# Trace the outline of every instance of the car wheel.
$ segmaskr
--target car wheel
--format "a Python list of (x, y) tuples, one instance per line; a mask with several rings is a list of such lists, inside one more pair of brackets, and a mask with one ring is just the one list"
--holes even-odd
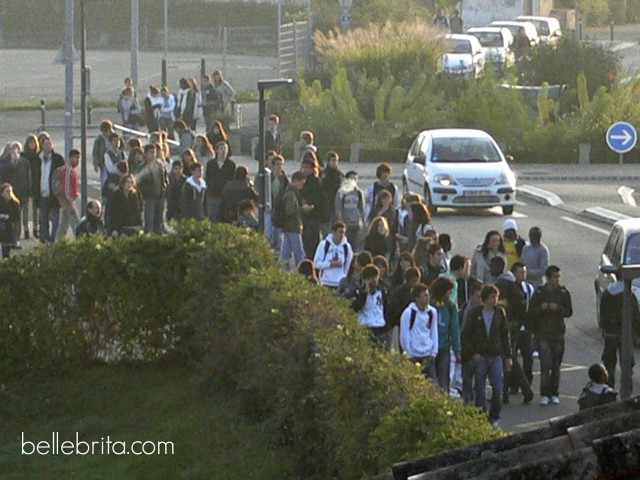
[(512, 214), (514, 210), (514, 206), (512, 205), (510, 206), (504, 206), (502, 207), (503, 215), (510, 215)]
[(424, 191), (424, 201), (430, 214), (432, 217), (437, 215), (438, 207), (434, 205), (433, 205), (431, 196), (430, 191), (428, 185), (425, 184)]

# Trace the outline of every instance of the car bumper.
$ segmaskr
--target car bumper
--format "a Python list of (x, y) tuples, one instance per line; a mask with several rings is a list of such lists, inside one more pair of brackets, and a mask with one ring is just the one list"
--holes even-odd
[(448, 187), (434, 187), (431, 191), (431, 201), (434, 206), (443, 207), (474, 207), (487, 208), (497, 206), (510, 206), (515, 205), (516, 195), (515, 188), (508, 185), (502, 185), (490, 188)]

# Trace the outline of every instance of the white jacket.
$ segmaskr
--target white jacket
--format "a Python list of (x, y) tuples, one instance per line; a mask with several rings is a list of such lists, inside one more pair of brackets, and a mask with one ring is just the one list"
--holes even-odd
[[(429, 305), (424, 311), (420, 311), (414, 301), (404, 311), (401, 316), (400, 323), (400, 344), (404, 352), (408, 354), (410, 358), (416, 358), (435, 357), (438, 352), (438, 312), (434, 307)], [(411, 328), (411, 322), (412, 312), (416, 312), (413, 325)]]
[[(340, 282), (347, 274), (353, 258), (353, 251), (347, 240), (345, 235), (339, 244), (335, 243), (331, 232), (325, 239), (319, 243), (314, 258), (314, 263), (320, 274), (319, 280), (321, 285), (338, 288)], [(342, 267), (330, 267), (331, 263), (339, 259), (342, 263)]]

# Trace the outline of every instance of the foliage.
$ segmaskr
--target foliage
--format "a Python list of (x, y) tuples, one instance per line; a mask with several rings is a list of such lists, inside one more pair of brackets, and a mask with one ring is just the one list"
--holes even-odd
[(564, 112), (572, 111), (578, 108), (577, 87), (578, 76), (582, 71), (586, 79), (587, 90), (590, 97), (602, 86), (611, 87), (620, 67), (619, 55), (600, 45), (584, 42), (579, 42), (572, 37), (567, 36), (562, 39), (557, 48), (542, 47), (535, 50), (530, 59), (523, 66), (525, 85), (541, 85), (545, 82), (551, 85), (564, 84), (568, 86), (568, 92), (563, 96), (562, 103)]
[[(441, 429), (450, 428), (459, 433), (451, 438), (448, 448), (494, 437), (483, 416), (473, 409), (461, 405), (451, 406), (451, 401), (438, 393), (421, 375), (418, 368), (397, 354), (390, 355), (373, 345), (365, 329), (359, 326), (341, 299), (297, 276), (290, 276), (279, 270), (246, 275), (224, 289), (224, 312), (217, 323), (218, 335), (211, 338), (209, 361), (221, 375), (246, 394), (247, 408), (260, 418), (269, 418), (267, 426), (298, 453), (297, 460), (309, 477), (324, 478), (336, 474), (341, 478), (358, 478), (383, 471), (392, 461), (408, 457), (407, 443), (393, 445), (373, 434), (382, 423), (392, 432), (395, 415), (414, 415), (416, 402), (428, 397), (433, 407), (446, 410), (459, 408), (464, 414), (430, 421), (422, 428), (430, 433), (423, 441), (420, 449), (411, 448), (410, 454), (422, 456), (440, 451), (446, 445), (438, 439), (445, 435)], [(425, 418), (416, 416), (413, 428)]]
[(535, 118), (532, 111), (522, 101), (520, 94), (516, 91), (509, 89), (498, 88), (495, 82), (491, 77), (475, 82), (470, 82), (467, 89), (462, 92), (457, 98), (451, 100), (451, 106), (455, 119), (457, 127), (480, 128), (490, 133), (499, 143), (511, 146), (517, 145), (522, 140), (522, 132), (530, 131), (534, 126)]
[[(369, 0), (365, 2), (354, 1), (351, 9), (352, 23), (351, 28), (365, 28), (371, 25), (381, 25), (388, 21), (397, 22), (407, 21), (406, 18), (431, 20), (435, 13), (435, 5), (418, 0), (397, 0), (392, 2), (385, 0)], [(322, 32), (337, 31), (341, 28), (340, 22), (341, 10), (339, 2), (321, 1), (315, 1), (313, 5), (314, 26)]]
[[(46, 478), (50, 480), (77, 478), (193, 479), (208, 478), (224, 479), (239, 478), (279, 479), (297, 477), (297, 472), (286, 448), (274, 446), (267, 434), (256, 424), (246, 417), (235, 394), (216, 385), (206, 388), (191, 368), (182, 366), (128, 364), (119, 366), (105, 365), (91, 365), (81, 369), (59, 368), (22, 376), (4, 382), (0, 394), (0, 409), (4, 415), (0, 438), (0, 477), (4, 480), (21, 480), (27, 478)], [(173, 455), (21, 455), (21, 431), (25, 434), (25, 441), (51, 441), (53, 431), (59, 433), (59, 441), (74, 440), (77, 431), (80, 440), (89, 442), (110, 439), (112, 452), (118, 446), (112, 442), (173, 442)], [(159, 451), (164, 452), (163, 445), (157, 445)]]
[[(384, 471), (392, 461), (415, 455), (426, 455), (495, 436), (480, 411), (454, 404), (421, 376), (419, 369), (397, 353), (390, 354), (373, 345), (366, 330), (359, 325), (344, 300), (296, 275), (288, 275), (276, 262), (264, 237), (233, 227), (193, 221), (177, 224), (176, 233), (162, 237), (152, 235), (108, 241), (93, 237), (72, 244), (62, 243), (40, 247), (34, 254), (10, 258), (0, 264), (0, 275), (11, 280), (0, 293), (0, 307), (5, 313), (0, 324), (0, 365), (5, 376), (44, 368), (48, 365), (91, 364), (97, 360), (125, 363), (133, 359), (147, 362), (159, 359), (166, 363), (196, 364), (209, 383), (233, 387), (246, 410), (272, 442), (286, 446), (306, 478), (359, 478)], [(394, 426), (416, 415), (413, 423), (429, 433), (419, 449), (397, 441), (403, 428)], [(426, 418), (419, 404), (427, 399), (435, 410), (461, 412), (449, 418)], [(377, 432), (380, 427), (396, 445), (389, 444)]]
[(314, 37), (318, 62), (332, 70), (338, 67), (345, 67), (351, 70), (367, 72), (367, 76), (383, 82), (386, 76), (400, 77), (403, 72), (418, 70), (428, 75), (434, 72), (441, 54), (441, 47), (436, 40), (437, 30), (426, 22), (398, 23), (387, 22), (383, 25), (371, 25), (365, 28), (352, 29), (344, 33), (331, 32), (326, 35), (317, 31)]

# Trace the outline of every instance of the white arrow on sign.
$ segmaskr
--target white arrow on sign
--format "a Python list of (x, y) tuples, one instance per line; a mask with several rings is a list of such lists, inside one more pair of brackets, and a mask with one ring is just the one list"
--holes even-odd
[(633, 135), (627, 130), (623, 130), (623, 135), (611, 135), (611, 138), (617, 140), (623, 140), (622, 144), (623, 146), (630, 142), (633, 138)]

